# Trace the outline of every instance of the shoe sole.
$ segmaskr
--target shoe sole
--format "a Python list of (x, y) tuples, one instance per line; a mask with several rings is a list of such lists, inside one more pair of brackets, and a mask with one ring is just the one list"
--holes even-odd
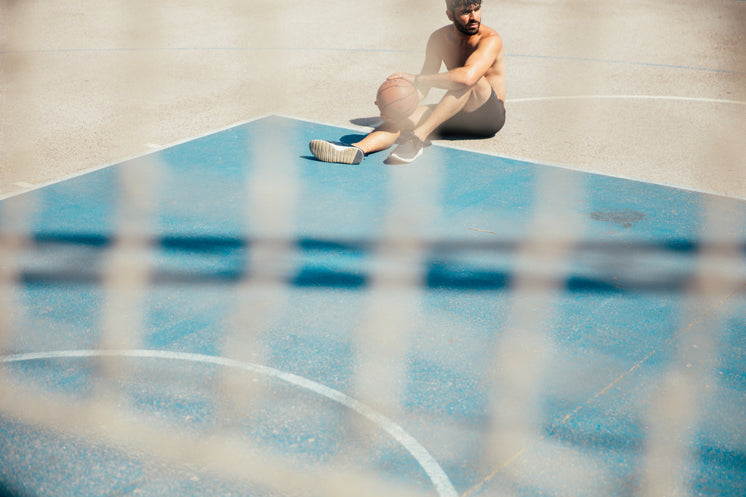
[(350, 164), (359, 164), (362, 160), (364, 156), (363, 151), (353, 146), (343, 147), (324, 140), (312, 140), (309, 144), (310, 151), (319, 161), (328, 162)]

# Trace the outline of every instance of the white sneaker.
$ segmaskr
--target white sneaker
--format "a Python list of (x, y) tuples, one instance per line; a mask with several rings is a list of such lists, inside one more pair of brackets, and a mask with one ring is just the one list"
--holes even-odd
[(364, 154), (362, 150), (354, 146), (339, 142), (335, 142), (323, 140), (312, 140), (309, 144), (309, 148), (313, 155), (320, 161), (327, 162), (350, 164), (358, 164), (364, 159)]

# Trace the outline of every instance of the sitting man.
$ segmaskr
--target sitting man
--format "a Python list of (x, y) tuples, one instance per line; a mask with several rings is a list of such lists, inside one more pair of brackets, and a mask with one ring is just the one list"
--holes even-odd
[[(425, 59), (420, 74), (396, 73), (387, 78), (404, 78), (416, 85), (421, 101), (432, 87), (447, 90), (438, 104), (427, 106), (420, 105), (407, 119), (394, 121), (384, 117), (383, 123), (358, 142), (350, 144), (320, 140), (311, 140), (309, 147), (314, 156), (321, 161), (354, 164), (360, 163), (365, 155), (389, 148), (399, 140), (399, 145), (390, 155), (390, 160), (402, 163), (412, 162), (422, 154), (425, 142), (433, 133), (438, 136), (453, 135), (489, 138), (493, 136), (502, 128), (505, 121), (505, 91), (504, 58), (502, 40), (497, 31), (481, 24), (481, 0), (446, 0), (448, 19), (453, 22), (432, 33), (427, 43)], [(439, 72), (441, 64), (445, 64), (446, 72)]]

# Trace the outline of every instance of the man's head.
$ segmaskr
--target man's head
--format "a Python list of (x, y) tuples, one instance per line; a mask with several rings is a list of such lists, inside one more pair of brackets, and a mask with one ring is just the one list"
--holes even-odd
[(449, 19), (453, 22), (455, 27), (462, 33), (470, 36), (478, 33), (481, 25), (481, 0), (446, 0), (447, 9), (446, 13)]

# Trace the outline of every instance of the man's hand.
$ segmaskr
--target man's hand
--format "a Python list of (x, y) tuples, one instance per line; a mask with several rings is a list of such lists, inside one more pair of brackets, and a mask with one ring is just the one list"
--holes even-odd
[(417, 75), (406, 73), (398, 72), (400, 73), (395, 73), (391, 75), (386, 78), (387, 80), (398, 79), (404, 79), (408, 81), (414, 85)]
[(410, 82), (414, 86), (418, 93), (419, 99), (422, 100), (426, 97), (429, 88), (425, 87), (421, 87), (419, 80), (418, 82), (419, 75), (409, 73), (405, 73), (399, 72), (400, 73), (395, 73), (387, 77), (387, 80), (400, 79), (404, 79)]

